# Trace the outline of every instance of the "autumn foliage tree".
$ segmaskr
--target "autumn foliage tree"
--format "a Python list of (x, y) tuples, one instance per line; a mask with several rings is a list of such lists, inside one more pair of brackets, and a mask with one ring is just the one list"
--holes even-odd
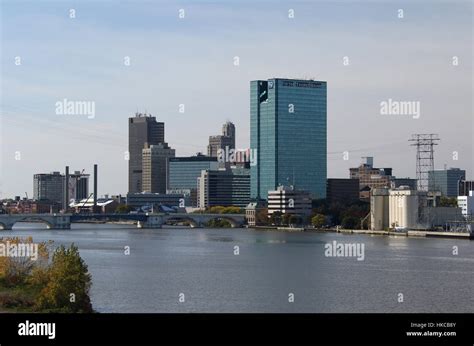
[(58, 247), (54, 252), (51, 265), (46, 272), (47, 284), (41, 291), (37, 300), (37, 309), (59, 312), (91, 312), (93, 311), (89, 295), (89, 291), (91, 286), (91, 276), (88, 272), (87, 266), (79, 254), (78, 248), (72, 244), (68, 249), (63, 246)]

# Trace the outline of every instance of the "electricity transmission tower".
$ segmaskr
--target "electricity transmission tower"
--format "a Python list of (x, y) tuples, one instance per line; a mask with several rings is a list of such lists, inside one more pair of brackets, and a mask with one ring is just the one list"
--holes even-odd
[(434, 184), (434, 178), (429, 182), (429, 172), (432, 172), (434, 169), (434, 147), (440, 139), (437, 134), (413, 134), (409, 141), (412, 142), (411, 146), (416, 146), (417, 150), (416, 163), (416, 169), (418, 184), (418, 191), (433, 191), (435, 187)]

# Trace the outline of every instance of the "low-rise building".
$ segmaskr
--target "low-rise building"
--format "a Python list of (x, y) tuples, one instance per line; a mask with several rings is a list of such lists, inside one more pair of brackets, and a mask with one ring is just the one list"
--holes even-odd
[(127, 196), (127, 205), (136, 208), (141, 208), (145, 206), (156, 207), (163, 205), (167, 207), (175, 207), (179, 208), (181, 207), (185, 208), (185, 199), (183, 194), (171, 194), (149, 193), (128, 193)]
[(369, 201), (370, 195), (370, 190), (376, 188), (388, 188), (391, 186), (391, 182), (393, 178), (392, 173), (392, 168), (377, 168), (373, 166), (373, 157), (366, 157), (366, 162), (362, 164), (355, 168), (350, 168), (350, 179), (359, 179), (360, 199), (365, 201)]
[(472, 191), (469, 191), (469, 196), (458, 196), (457, 198), (458, 206), (462, 211), (462, 215), (466, 218), (472, 219), (474, 215), (474, 191), (470, 190)]
[(298, 190), (293, 187), (295, 186), (285, 186), (279, 185), (275, 191), (268, 191), (268, 216), (271, 217), (276, 212), (283, 214), (299, 215), (304, 219), (310, 217), (312, 210), (312, 201), (310, 192), (303, 190)]
[(209, 170), (201, 170), (201, 175), (198, 179), (198, 189), (197, 193), (198, 197), (198, 208), (203, 209), (215, 206), (234, 206), (243, 208), (247, 206), (250, 201), (250, 174), (248, 169), (242, 168), (235, 168), (231, 169)]
[(91, 213), (95, 212), (106, 213), (115, 213), (116, 207), (120, 204), (118, 204), (117, 200), (108, 198), (101, 198), (97, 199), (97, 206), (98, 207), (94, 208), (94, 200), (91, 198), (87, 198), (82, 200), (73, 202), (69, 204), (69, 207), (75, 210), (76, 213)]
[(246, 214), (246, 218), (248, 226), (260, 226), (261, 224), (258, 217), (258, 214), (266, 209), (266, 207), (264, 203), (260, 202), (250, 202), (245, 209)]

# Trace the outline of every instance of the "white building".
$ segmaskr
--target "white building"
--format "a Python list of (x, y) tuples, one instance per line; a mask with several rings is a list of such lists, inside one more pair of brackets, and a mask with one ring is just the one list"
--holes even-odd
[(389, 190), (389, 228), (402, 228), (404, 229), (417, 228), (419, 216), (419, 198), (416, 190), (412, 190), (407, 186), (399, 186), (401, 187)]
[(415, 190), (411, 190), (409, 186), (401, 186), (393, 189), (383, 188), (376, 188), (371, 191), (371, 208), (370, 212), (371, 218), (371, 229), (376, 230), (397, 229), (395, 228), (404, 229), (417, 228), (419, 221), (419, 192)]
[(371, 220), (371, 230), (384, 230), (389, 227), (389, 188), (376, 188), (371, 190), (371, 195), (370, 200), (371, 206), (370, 210)]
[(469, 191), (469, 196), (458, 196), (457, 199), (458, 207), (462, 209), (462, 215), (467, 218), (469, 216), (474, 216), (474, 191)]
[(297, 190), (292, 186), (279, 186), (275, 191), (268, 191), (268, 212), (269, 218), (274, 212), (279, 212), (283, 214), (291, 214), (300, 215), (304, 217), (308, 217), (311, 215), (312, 207), (312, 200), (309, 191)]

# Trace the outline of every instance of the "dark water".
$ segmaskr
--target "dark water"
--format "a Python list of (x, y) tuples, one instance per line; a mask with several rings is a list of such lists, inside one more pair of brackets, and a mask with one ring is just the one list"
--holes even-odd
[[(155, 230), (141, 230), (125, 225), (99, 225), (75, 224), (70, 231), (51, 231), (38, 224), (16, 224), (14, 231), (2, 231), (0, 236), (33, 236), (34, 241), (54, 240), (56, 244), (76, 244), (89, 267), (93, 280), (91, 294), (94, 308), (101, 312), (474, 312), (474, 240), (392, 237), (356, 235), (269, 232), (240, 229), (191, 229), (167, 228)], [(334, 240), (346, 243), (356, 242), (365, 244), (365, 259), (325, 257), (324, 245)], [(459, 255), (453, 255), (453, 246), (458, 246)], [(294, 293), (294, 302), (290, 303), (288, 299), (290, 293)], [(123, 254), (126, 246), (130, 246), (130, 255)], [(182, 292), (186, 301), (179, 303), (179, 297)], [(234, 246), (239, 246), (239, 255), (234, 254)], [(403, 293), (403, 302), (398, 302), (399, 293)]]

